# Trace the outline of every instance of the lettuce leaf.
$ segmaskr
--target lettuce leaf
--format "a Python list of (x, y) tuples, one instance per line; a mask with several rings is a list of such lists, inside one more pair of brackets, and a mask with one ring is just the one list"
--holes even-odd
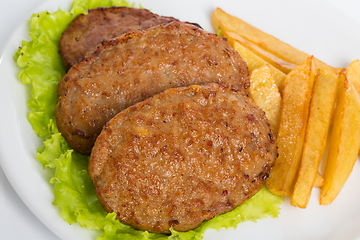
[(58, 51), (59, 40), (62, 33), (73, 19), (80, 14), (86, 14), (88, 9), (100, 7), (121, 6), (135, 7), (135, 4), (122, 0), (75, 0), (72, 5), (70, 11), (58, 10), (52, 13), (45, 11), (31, 15), (29, 22), (29, 29), (30, 41), (23, 41), (13, 57), (21, 70), (18, 78), (31, 89), (31, 96), (28, 102), (28, 120), (31, 124), (36, 135), (44, 140), (43, 145), (37, 149), (37, 158), (46, 169), (52, 169), (53, 175), (50, 182), (54, 187), (54, 206), (60, 209), (60, 214), (63, 219), (70, 224), (77, 224), (90, 230), (101, 230), (102, 235), (97, 238), (102, 240), (119, 239), (202, 239), (205, 231), (210, 228), (219, 230), (223, 228), (234, 228), (240, 223), (246, 221), (256, 221), (261, 218), (278, 216), (283, 198), (273, 195), (264, 187), (253, 197), (231, 212), (218, 216), (211, 220), (205, 222), (197, 229), (186, 232), (177, 232), (173, 230), (171, 235), (155, 234), (136, 230), (118, 221), (114, 213), (106, 213), (98, 202), (93, 184), (87, 173), (88, 157), (77, 153), (71, 149), (57, 129), (54, 113), (57, 100), (57, 83), (65, 73), (65, 69)]

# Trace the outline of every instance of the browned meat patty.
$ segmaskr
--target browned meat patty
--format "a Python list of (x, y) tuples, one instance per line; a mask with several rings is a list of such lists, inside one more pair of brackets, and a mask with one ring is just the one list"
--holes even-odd
[(187, 86), (193, 84), (214, 83), (220, 83), (237, 90), (246, 92), (249, 85), (249, 76), (247, 66), (238, 53), (232, 49), (226, 39), (205, 31), (193, 25), (180, 22), (173, 22), (164, 26), (158, 26), (142, 31), (135, 31), (105, 42), (98, 47), (96, 51), (71, 68), (58, 84), (58, 103), (55, 113), (58, 128), (72, 148), (83, 154), (90, 154), (93, 145), (104, 124), (123, 109), (171, 87)]
[(108, 122), (99, 136), (92, 151), (88, 170), (95, 187), (100, 202), (107, 212), (116, 212), (119, 220), (138, 229), (158, 233), (169, 233), (170, 226), (179, 231), (186, 231), (197, 227), (204, 221), (231, 210), (240, 205), (256, 193), (262, 187), (277, 156), (276, 144), (264, 113), (246, 94), (234, 91), (217, 84), (208, 84), (170, 89), (125, 109)]
[(138, 29), (146, 29), (156, 25), (165, 24), (178, 20), (176, 18), (160, 16), (145, 9), (141, 9), (122, 7), (111, 7), (109, 8), (100, 8), (89, 10), (88, 14), (83, 14), (74, 19), (68, 28), (64, 32), (60, 40), (60, 53), (63, 58), (65, 66), (67, 69), (77, 62), (104, 40), (116, 37), (127, 32)]

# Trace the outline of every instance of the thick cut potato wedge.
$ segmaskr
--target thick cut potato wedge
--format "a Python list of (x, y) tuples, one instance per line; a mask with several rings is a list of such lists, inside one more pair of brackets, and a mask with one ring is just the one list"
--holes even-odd
[(270, 176), (266, 182), (269, 190), (276, 195), (287, 196), (291, 196), (296, 179), (300, 162), (308, 118), (310, 101), (314, 82), (315, 69), (314, 62), (314, 58), (311, 56), (303, 63), (289, 73), (285, 79), (282, 97), (282, 106), (279, 131), (277, 141), (279, 157), (276, 159), (274, 167), (270, 170)]
[(286, 74), (288, 73), (297, 66), (297, 65), (284, 60), (265, 50), (261, 48), (255, 44), (250, 41), (249, 41), (238, 34), (233, 32), (227, 32), (227, 35), (232, 38), (239, 42), (244, 46), (257, 55), (278, 69)]
[(270, 122), (274, 135), (277, 136), (280, 118), (281, 100), (281, 96), (272, 74), (272, 71), (269, 64), (265, 64), (252, 72), (250, 76), (250, 95), (258, 106), (266, 113), (266, 115)]
[(343, 187), (350, 174), (357, 159), (357, 156), (360, 144), (360, 106), (359, 95), (350, 81), (346, 77), (343, 82), (339, 85), (338, 98), (330, 136), (329, 150), (324, 173), (324, 185), (321, 189), (320, 196), (320, 205), (326, 205), (332, 203)]
[[(298, 176), (290, 202), (294, 207), (306, 208), (308, 204), (318, 173), (319, 166), (326, 146), (327, 137), (336, 98), (338, 82), (338, 76), (331, 72), (320, 69), (318, 73), (314, 84), (307, 127), (304, 145)], [(340, 76), (344, 77), (346, 75), (343, 74)]]
[(211, 18), (212, 24), (215, 31), (222, 30), (222, 31), (235, 32), (242, 36), (248, 40), (262, 47), (262, 48), (283, 59), (298, 65), (302, 62), (307, 58), (308, 58), (308, 54), (298, 50), (274, 37), (274, 36), (268, 34), (255, 27), (240, 19), (227, 13), (220, 8), (218, 8), (212, 13)]
[(359, 94), (360, 94), (360, 61), (358, 60), (353, 60), (346, 69), (346, 74), (348, 79), (353, 85)]
[[(242, 58), (247, 64), (250, 74), (256, 69), (268, 63), (263, 59), (258, 56), (245, 47), (240, 43), (230, 36), (227, 32), (223, 32), (223, 36), (227, 38), (229, 42), (234, 49), (239, 52), (239, 53)], [(286, 75), (283, 72), (271, 65), (270, 66), (271, 70), (279, 90), (281, 94), (281, 92), (283, 88), (283, 83), (285, 79)]]
[[(224, 32), (234, 32), (251, 42), (255, 44), (259, 47), (271, 53), (279, 58), (291, 63), (298, 65), (305, 61), (310, 55), (297, 49), (286, 43), (285, 43), (271, 35), (264, 32), (242, 20), (225, 12), (221, 8), (217, 8), (211, 15), (211, 19), (212, 25), (215, 31), (220, 30)], [(327, 70), (332, 71), (337, 74), (345, 70), (342, 68), (336, 68), (332, 67), (317, 59), (315, 59), (316, 64), (319, 68)]]

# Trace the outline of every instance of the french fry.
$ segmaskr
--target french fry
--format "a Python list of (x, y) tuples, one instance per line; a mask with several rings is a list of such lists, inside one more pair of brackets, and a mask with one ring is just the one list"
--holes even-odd
[(288, 73), (297, 66), (297, 65), (279, 58), (273, 54), (261, 48), (255, 44), (250, 41), (249, 41), (238, 34), (234, 32), (227, 32), (227, 35), (232, 38), (239, 42), (244, 46), (257, 55), (278, 69), (286, 74)]
[(350, 81), (345, 77), (339, 86), (337, 102), (330, 137), (329, 150), (324, 173), (324, 185), (321, 189), (320, 196), (320, 205), (326, 205), (332, 203), (343, 187), (350, 174), (357, 159), (358, 149), (360, 145), (360, 106), (359, 95)]
[(331, 72), (320, 69), (318, 73), (314, 84), (306, 133), (301, 161), (297, 179), (290, 202), (292, 206), (303, 208), (307, 207), (318, 173), (318, 169), (326, 146), (326, 142), (329, 128), (336, 98), (338, 82), (338, 76)]
[(346, 74), (348, 79), (353, 85), (359, 94), (360, 94), (360, 62), (359, 60), (355, 60), (351, 62), (346, 69)]
[[(299, 50), (264, 32), (236, 17), (230, 15), (218, 8), (211, 14), (211, 20), (215, 31), (223, 33), (235, 50), (237, 50), (247, 64), (251, 75), (255, 78), (259, 68), (263, 66), (270, 66), (277, 86), (281, 94), (281, 113), (277, 141), (279, 156), (274, 165), (266, 182), (268, 188), (273, 194), (291, 197), (291, 205), (306, 208), (313, 187), (321, 187), (320, 198), (320, 205), (330, 204), (337, 196), (352, 170), (360, 145), (360, 61), (356, 60), (350, 63), (347, 68), (335, 68), (306, 53)], [(327, 95), (323, 93), (321, 98), (317, 92), (325, 92), (330, 87), (334, 87), (333, 80), (328, 81), (322, 80), (323, 87), (314, 87), (322, 90), (314, 90), (314, 96), (311, 95), (314, 82), (314, 74), (319, 68), (319, 78), (335, 78), (341, 82), (336, 92), (337, 96), (336, 106), (331, 125), (329, 149), (324, 177), (318, 172), (319, 164), (319, 156), (323, 155), (326, 141), (315, 142), (315, 140), (321, 138), (329, 132), (325, 129), (329, 122), (329, 117), (316, 118), (312, 115), (323, 115), (324, 105), (329, 110), (333, 100), (333, 93)], [(320, 106), (317, 111), (313, 110), (309, 113), (310, 99), (314, 97), (311, 108), (315, 110), (315, 103)], [(260, 98), (253, 95), (253, 99)], [(260, 100), (266, 105), (265, 100)], [(309, 129), (306, 127), (309, 122)]]
[(314, 62), (314, 58), (311, 56), (303, 63), (289, 73), (285, 79), (282, 97), (282, 105), (279, 130), (277, 142), (279, 156), (276, 160), (274, 165), (270, 172), (270, 175), (266, 182), (269, 190), (276, 195), (291, 196), (296, 179), (301, 157), (302, 149), (304, 141), (309, 110), (310, 101), (314, 82), (315, 69)]
[[(215, 31), (220, 30), (224, 32), (234, 32), (238, 34), (249, 41), (255, 44), (259, 47), (288, 62), (298, 65), (304, 62), (309, 56), (309, 54), (305, 53), (278, 39), (271, 35), (264, 32), (242, 20), (225, 12), (221, 8), (217, 8), (211, 15), (211, 19), (212, 25)], [(320, 68), (325, 70), (332, 71), (337, 74), (345, 70), (342, 68), (334, 68), (315, 58), (316, 65)]]
[(248, 40), (260, 46), (275, 55), (288, 61), (298, 65), (302, 62), (307, 58), (308, 58), (308, 54), (293, 48), (292, 46), (281, 41), (273, 36), (266, 33), (238, 18), (227, 13), (220, 8), (218, 8), (212, 13), (211, 18), (212, 24), (215, 31), (222, 30), (222, 31), (235, 32), (239, 34)]
[[(223, 32), (223, 36), (227, 38), (229, 42), (236, 51), (238, 51), (242, 58), (247, 64), (250, 73), (251, 75), (252, 71), (266, 64), (269, 64), (265, 60), (261, 58), (249, 50), (240, 43), (231, 37), (227, 32)], [(281, 92), (283, 88), (283, 83), (285, 79), (286, 75), (282, 72), (276, 68), (271, 65), (270, 65), (273, 75), (279, 90), (281, 94)]]
[(272, 74), (272, 71), (269, 64), (266, 64), (254, 70), (250, 76), (250, 95), (258, 106), (265, 112), (268, 119), (271, 125), (274, 135), (277, 136), (280, 118), (281, 96)]

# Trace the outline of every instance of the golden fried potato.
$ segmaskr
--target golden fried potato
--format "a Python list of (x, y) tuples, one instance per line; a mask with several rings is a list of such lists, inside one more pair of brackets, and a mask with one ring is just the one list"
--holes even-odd
[[(222, 32), (229, 41), (233, 48), (237, 50), (248, 65), (251, 74), (257, 69), (267, 64), (271, 69), (277, 86), (281, 95), (281, 114), (277, 140), (279, 151), (279, 156), (267, 180), (267, 185), (270, 191), (276, 195), (291, 196), (291, 204), (300, 207), (306, 207), (313, 186), (321, 188), (321, 195), (320, 204), (328, 204), (333, 201), (345, 182), (352, 169), (354, 151), (358, 152), (360, 145), (360, 133), (358, 129), (358, 122), (360, 118), (358, 114), (358, 104), (354, 93), (360, 93), (360, 60), (355, 60), (346, 68), (335, 68), (306, 53), (299, 50), (284, 42), (225, 12), (218, 7), (211, 15), (211, 20), (215, 31)], [(314, 115), (322, 115), (325, 110), (322, 104), (317, 111), (313, 110), (309, 113), (309, 103), (312, 96), (312, 89), (314, 82), (314, 75), (318, 69), (321, 73), (318, 78), (333, 78), (338, 75), (343, 83), (337, 93), (337, 105), (331, 133), (330, 149), (324, 178), (317, 170), (319, 163), (319, 156), (323, 150), (326, 140), (320, 144), (315, 142), (316, 138), (323, 138), (323, 134), (327, 135), (326, 126), (328, 124), (315, 119)], [(312, 105), (324, 103), (328, 108), (333, 103), (329, 99), (333, 97), (333, 92), (320, 100), (316, 96), (334, 86), (332, 80), (325, 84), (326, 80), (322, 80), (323, 86), (330, 84), (320, 90), (314, 90), (314, 99)], [(345, 71), (348, 79), (342, 80)], [(308, 121), (310, 126), (306, 131)]]
[[(221, 8), (217, 8), (211, 15), (211, 19), (212, 25), (215, 31), (220, 30), (224, 32), (234, 32), (261, 48), (271, 53), (279, 58), (291, 63), (298, 65), (304, 62), (310, 55), (297, 49), (286, 43), (285, 43), (271, 35), (264, 32), (242, 20), (225, 12)], [(335, 68), (328, 65), (315, 58), (316, 65), (320, 68), (325, 70), (332, 71), (337, 74), (345, 70), (342, 68)]]
[(258, 45), (261, 43), (261, 47), (265, 49), (275, 55), (287, 61), (298, 65), (298, 64), (302, 62), (307, 58), (308, 58), (308, 54), (304, 53), (281, 41), (273, 36), (266, 33), (253, 26), (242, 20), (227, 13), (220, 8), (218, 8), (212, 13), (211, 18), (212, 24), (215, 31), (221, 29), (222, 31), (235, 32), (242, 36), (248, 40)]
[(271, 125), (274, 135), (277, 136), (280, 119), (281, 100), (281, 96), (272, 73), (271, 67), (268, 63), (258, 68), (253, 71), (250, 76), (250, 89), (249, 91), (250, 95), (258, 106), (265, 112), (268, 119)]
[[(223, 36), (227, 38), (232, 47), (237, 51), (238, 51), (244, 61), (247, 63), (250, 74), (252, 73), (252, 71), (268, 63), (263, 59), (258, 56), (245, 47), (239, 42), (237, 41), (228, 34), (228, 32), (223, 32)], [(283, 72), (271, 65), (270, 66), (274, 79), (275, 79), (277, 86), (281, 94), (283, 87), (283, 83), (285, 79), (286, 75)]]
[(330, 137), (329, 150), (324, 173), (324, 185), (321, 189), (320, 196), (320, 205), (328, 205), (336, 198), (349, 176), (357, 159), (357, 156), (360, 144), (360, 106), (359, 95), (350, 81), (345, 76), (339, 86), (336, 109), (335, 110)]
[(359, 60), (355, 60), (351, 62), (346, 69), (346, 72), (347, 78), (353, 85), (359, 94), (360, 94), (360, 62)]
[(289, 73), (285, 79), (282, 97), (282, 105), (279, 130), (277, 142), (279, 156), (270, 172), (270, 176), (266, 181), (268, 188), (273, 194), (285, 196), (291, 196), (296, 179), (300, 162), (308, 118), (310, 102), (314, 81), (315, 69), (314, 62), (314, 58), (311, 56), (303, 63)]
[(278, 69), (286, 74), (288, 73), (297, 66), (297, 65), (284, 60), (265, 50), (261, 48), (255, 44), (247, 40), (238, 34), (233, 32), (227, 32), (228, 36), (234, 39), (239, 42), (248, 49)]
[(313, 89), (312, 97), (310, 105), (310, 109), (305, 139), (298, 176), (290, 202), (292, 206), (303, 208), (306, 208), (315, 183), (318, 175), (318, 170), (326, 145), (327, 138), (337, 93), (338, 80), (338, 76), (331, 72), (320, 69), (316, 77)]

